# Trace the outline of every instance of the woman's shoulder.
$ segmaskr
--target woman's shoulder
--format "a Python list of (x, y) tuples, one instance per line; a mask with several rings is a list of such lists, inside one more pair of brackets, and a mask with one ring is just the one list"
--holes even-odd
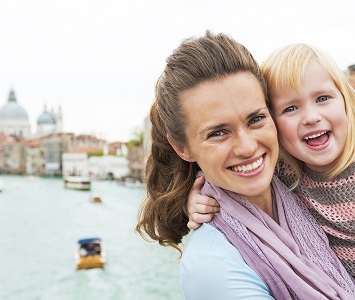
[(181, 284), (185, 295), (185, 299), (236, 299), (237, 295), (244, 299), (272, 299), (265, 284), (261, 279), (245, 262), (238, 249), (231, 245), (224, 235), (214, 227), (209, 224), (202, 224), (200, 228), (194, 231), (187, 246), (184, 250), (181, 262), (180, 269)]
[(183, 252), (182, 261), (186, 260), (192, 257), (204, 255), (209, 256), (217, 256), (225, 259), (229, 258), (233, 258), (233, 263), (245, 263), (240, 253), (226, 238), (220, 231), (213, 226), (208, 223), (203, 223), (198, 229), (193, 231), (192, 235), (188, 243)]

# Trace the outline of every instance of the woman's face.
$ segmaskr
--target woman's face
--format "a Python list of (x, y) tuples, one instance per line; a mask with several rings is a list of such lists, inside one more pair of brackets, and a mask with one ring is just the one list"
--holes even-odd
[(226, 189), (240, 194), (250, 201), (254, 198), (264, 197), (270, 194), (270, 185), (278, 155), (278, 145), (276, 128), (266, 106), (263, 90), (255, 76), (246, 72), (239, 72), (220, 79), (208, 81), (182, 93), (181, 98), (183, 109), (187, 117), (187, 124), (185, 131), (187, 138), (187, 145), (176, 152), (185, 160), (197, 163), (210, 181), (216, 185)]

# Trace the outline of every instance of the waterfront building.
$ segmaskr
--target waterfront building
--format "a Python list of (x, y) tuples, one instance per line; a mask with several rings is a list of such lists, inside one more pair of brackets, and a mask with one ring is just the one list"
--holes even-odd
[(41, 139), (31, 139), (33, 140), (28, 140), (26, 143), (25, 151), (26, 161), (26, 174), (33, 175), (41, 175), (45, 174), (45, 150), (43, 147)]
[(82, 134), (76, 136), (74, 141), (73, 148), (86, 148), (84, 147), (91, 148), (95, 148), (100, 149), (101, 152), (103, 148), (107, 142), (105, 140), (98, 138), (97, 137), (93, 135)]
[[(17, 174), (48, 175), (60, 176), (63, 174), (73, 173), (88, 174), (88, 156), (85, 156), (85, 171), (80, 167), (78, 172), (76, 167), (72, 167), (69, 171), (63, 171), (63, 167), (62, 154), (68, 152), (73, 149), (78, 149), (77, 145), (91, 145), (88, 147), (80, 147), (83, 148), (90, 148), (90, 151), (85, 151), (92, 155), (103, 155), (103, 149), (102, 145), (108, 145), (105, 141), (98, 139), (94, 136), (82, 135), (77, 136), (72, 133), (57, 133), (49, 134), (45, 136), (31, 139), (24, 139), (17, 136), (0, 133), (0, 172)], [(122, 163), (112, 159), (113, 166), (113, 170), (107, 171), (113, 174), (118, 174), (122, 173)], [(107, 148), (110, 155), (115, 155), (118, 150), (111, 146)], [(118, 164), (120, 167), (120, 171), (114, 170)], [(108, 169), (106, 166), (104, 169)]]
[[(30, 124), (27, 112), (17, 101), (14, 90), (11, 90), (6, 104), (0, 107), (0, 172), (7, 173), (42, 175), (53, 175), (58, 176), (69, 173), (79, 173), (83, 174), (89, 171), (101, 178), (106, 177), (110, 177), (119, 178), (127, 175), (127, 167), (128, 163), (127, 159), (128, 151), (127, 143), (116, 142), (110, 143), (93, 135), (84, 134), (78, 135), (63, 132), (63, 114), (60, 106), (57, 110), (49, 109), (45, 106), (42, 112), (37, 119), (37, 125), (36, 132), (32, 134)], [(63, 154), (71, 150), (85, 147), (88, 148), (96, 148), (101, 154), (95, 153), (80, 159), (86, 163), (86, 167), (70, 167), (69, 170), (63, 170)], [(130, 173), (139, 177), (142, 172), (142, 166), (139, 162), (140, 156), (139, 151), (135, 148), (129, 155), (131, 159), (130, 166)], [(90, 165), (92, 170), (88, 170), (89, 158), (98, 155), (105, 158), (92, 158)]]
[(70, 145), (61, 155), (62, 167), (62, 176), (89, 176), (88, 161), (89, 156), (96, 155), (103, 155), (103, 150), (107, 142), (92, 135), (77, 135), (79, 136), (74, 136)]
[(51, 175), (62, 176), (62, 155), (66, 152), (73, 147), (75, 136), (73, 133), (55, 133), (42, 137), (42, 141), (45, 152), (44, 157), (45, 155), (45, 162), (44, 171), (46, 175)]
[(62, 154), (62, 176), (80, 176), (89, 177), (89, 172), (88, 159), (90, 153), (96, 153), (102, 149), (83, 147), (81, 148), (77, 148), (69, 150)]
[(126, 157), (115, 155), (115, 149), (106, 147), (102, 148), (88, 147), (75, 148), (70, 150), (62, 155), (63, 170), (62, 175), (65, 176), (88, 176), (97, 179), (108, 179), (121, 178), (126, 176), (129, 174), (128, 161)]
[(6, 163), (7, 165), (5, 158), (5, 153), (8, 151), (5, 151), (6, 145), (15, 139), (14, 138), (14, 137), (7, 135), (1, 132), (0, 133), (0, 173), (5, 173)]
[(113, 153), (118, 156), (122, 156), (127, 157), (128, 152), (127, 143), (125, 142), (113, 142), (108, 144), (108, 149), (109, 153)]
[(105, 155), (101, 156), (93, 156), (89, 157), (88, 161), (88, 165), (89, 173), (90, 177), (98, 179), (120, 179), (125, 177), (129, 175), (128, 161), (126, 157), (111, 155)]
[(10, 135), (14, 135), (26, 138), (31, 136), (31, 128), (27, 112), (17, 101), (14, 90), (10, 90), (8, 98), (7, 103), (0, 108), (0, 132)]
[(1, 141), (0, 148), (0, 161), (1, 159), (0, 168), (0, 172), (10, 174), (24, 174), (26, 169), (25, 158), (25, 140), (22, 138), (14, 136), (8, 136)]

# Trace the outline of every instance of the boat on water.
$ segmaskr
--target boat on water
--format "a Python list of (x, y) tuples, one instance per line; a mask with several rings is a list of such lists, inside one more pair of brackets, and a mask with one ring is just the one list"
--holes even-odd
[(102, 201), (101, 197), (97, 196), (93, 196), (90, 198), (90, 202), (95, 203), (102, 203)]
[(90, 190), (91, 188), (91, 180), (89, 177), (75, 176), (66, 176), (68, 177), (64, 177), (64, 187), (66, 188), (80, 190)]
[(78, 240), (76, 249), (75, 254), (76, 264), (77, 270), (87, 269), (100, 268), (104, 268), (106, 261), (106, 252), (103, 245), (101, 238), (93, 237), (95, 238), (85, 238)]

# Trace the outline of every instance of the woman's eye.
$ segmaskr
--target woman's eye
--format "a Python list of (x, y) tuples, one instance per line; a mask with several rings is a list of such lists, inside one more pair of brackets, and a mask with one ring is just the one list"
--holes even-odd
[(261, 121), (267, 117), (265, 116), (255, 116), (257, 117), (252, 117), (254, 118), (250, 119), (249, 124), (250, 125), (257, 123)]
[(297, 109), (296, 106), (290, 106), (288, 107), (282, 112), (286, 113), (295, 111)]
[(319, 97), (318, 97), (316, 102), (323, 102), (328, 100), (329, 98), (329, 96), (321, 96)]
[(215, 138), (219, 138), (225, 135), (225, 132), (221, 131), (215, 131), (210, 133), (209, 133), (207, 137), (208, 139)]

